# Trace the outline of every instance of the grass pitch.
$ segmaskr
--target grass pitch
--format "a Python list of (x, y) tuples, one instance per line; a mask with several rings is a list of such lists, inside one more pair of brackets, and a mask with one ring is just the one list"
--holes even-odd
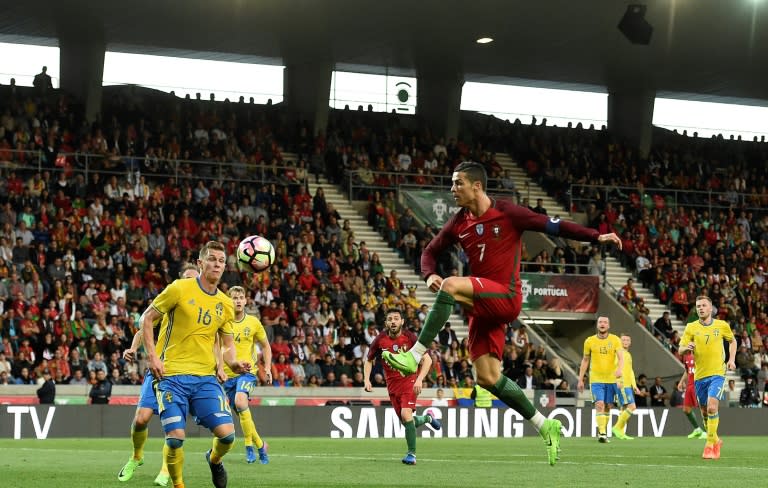
[[(725, 437), (720, 461), (704, 461), (700, 456), (705, 441), (671, 437), (639, 439), (600, 445), (594, 438), (564, 438), (561, 461), (554, 467), (547, 466), (543, 443), (537, 438), (503, 439), (418, 439), (417, 466), (405, 466), (400, 461), (406, 450), (405, 440), (337, 440), (313, 438), (268, 438), (271, 463), (267, 465), (245, 464), (243, 444), (239, 441), (225, 459), (230, 488), (259, 486), (276, 487), (430, 487), (434, 488), (499, 486), (524, 487), (579, 487), (616, 486), (645, 488), (679, 486), (687, 487), (760, 486), (768, 477), (765, 451), (768, 439), (764, 437)], [(0, 440), (0, 486), (7, 488), (92, 487), (151, 487), (161, 463), (161, 439), (149, 438), (145, 450), (145, 463), (128, 483), (120, 483), (115, 476), (131, 452), (130, 439)], [(212, 486), (203, 453), (210, 447), (210, 440), (196, 438), (185, 441), (185, 484), (191, 488)]]

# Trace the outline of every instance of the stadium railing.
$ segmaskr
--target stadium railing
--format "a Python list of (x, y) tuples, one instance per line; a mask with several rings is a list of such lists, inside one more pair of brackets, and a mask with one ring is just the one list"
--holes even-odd
[[(90, 153), (58, 153), (55, 162), (51, 164), (46, 162), (43, 151), (22, 151), (5, 149), (0, 151), (0, 169), (25, 173), (48, 171), (56, 175), (63, 172), (71, 177), (78, 174), (83, 174), (87, 184), (91, 173), (96, 172), (105, 176), (126, 177), (135, 184), (134, 179), (138, 173), (149, 180), (173, 177), (177, 182), (202, 180), (217, 181), (235, 180), (241, 183), (254, 183), (261, 184), (274, 183), (285, 185), (307, 186), (308, 168), (301, 168), (292, 161), (279, 164), (232, 161), (228, 162), (123, 156), (113, 156)], [(286, 177), (287, 170), (293, 170), (297, 176), (294, 180)], [(307, 173), (302, 177), (298, 177), (299, 168)]]
[(667, 188), (643, 187), (641, 196), (638, 192), (642, 190), (636, 186), (596, 185), (588, 184), (572, 184), (569, 189), (569, 209), (581, 211), (590, 203), (603, 202), (611, 202), (616, 208), (620, 203), (629, 206), (647, 206), (651, 208), (676, 208), (680, 207), (695, 208), (708, 211), (712, 215), (713, 210), (727, 210), (731, 208), (735, 208), (752, 211), (764, 211), (765, 209), (761, 202), (768, 199), (768, 195), (760, 193), (727, 192), (707, 190), (683, 190)]

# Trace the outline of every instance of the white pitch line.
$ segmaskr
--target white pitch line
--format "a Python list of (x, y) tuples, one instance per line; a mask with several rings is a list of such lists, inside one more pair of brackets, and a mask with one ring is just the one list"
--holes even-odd
[[(582, 466), (594, 465), (601, 466), (628, 467), (636, 468), (643, 467), (670, 468), (670, 469), (705, 468), (747, 470), (759, 472), (768, 472), (768, 467), (732, 466), (723, 465), (718, 462), (703, 462), (699, 465), (679, 465), (655, 463), (651, 464), (610, 463), (600, 462), (588, 462), (558, 461), (559, 464)], [(386, 460), (399, 460), (395, 457), (350, 456), (346, 455), (270, 453), (270, 457), (305, 459), (335, 459), (357, 461)], [(78, 450), (51, 448), (53, 449), (24, 447), (14, 449), (20, 451), (41, 451), (79, 453), (89, 452), (108, 453), (124, 453), (125, 449), (117, 450)], [(465, 461), (481, 464), (509, 464), (509, 459), (489, 459), (485, 458), (480, 459), (464, 458)], [(456, 463), (454, 458), (446, 459), (428, 458), (419, 457), (419, 462), (442, 463)], [(601, 456), (595, 455), (579, 456), (580, 457), (606, 457), (625, 458), (652, 457), (656, 458), (662, 456), (631, 456), (609, 455)], [(538, 455), (510, 454), (506, 458), (515, 457), (520, 458), (543, 458)], [(749, 457), (739, 457), (739, 461), (752, 459), (761, 460), (765, 458)], [(145, 452), (158, 454), (162, 451), (144, 450)], [(245, 457), (239, 454), (231, 454), (227, 457)], [(546, 462), (542, 459), (541, 464)]]

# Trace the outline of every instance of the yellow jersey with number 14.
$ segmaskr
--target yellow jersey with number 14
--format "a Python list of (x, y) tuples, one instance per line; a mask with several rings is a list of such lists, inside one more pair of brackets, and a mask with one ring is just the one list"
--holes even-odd
[(694, 376), (695, 380), (715, 375), (724, 376), (726, 371), (725, 362), (725, 351), (723, 345), (723, 339), (730, 342), (734, 340), (734, 336), (728, 323), (722, 320), (714, 319), (710, 325), (704, 325), (698, 320), (687, 324), (682, 337), (680, 344), (685, 345), (693, 341), (694, 345), (693, 353), (696, 366)]
[[(236, 357), (238, 361), (246, 361), (252, 364), (251, 374), (256, 374), (257, 368), (257, 359), (255, 349), (255, 342), (265, 340), (267, 336), (266, 332), (261, 322), (257, 317), (246, 314), (241, 321), (233, 321), (233, 329)], [(228, 378), (233, 378), (240, 375), (233, 372), (225, 362), (224, 364), (224, 371)]]
[(162, 321), (157, 347), (158, 354), (163, 362), (166, 376), (184, 375), (205, 376), (215, 375), (216, 360), (213, 349), (217, 333), (233, 334), (232, 324), (234, 317), (234, 306), (230, 297), (217, 289), (215, 293), (210, 294), (202, 288), (198, 279), (178, 279), (169, 285), (153, 300), (152, 305), (158, 312), (167, 315), (167, 320)]
[(606, 338), (602, 339), (595, 335), (588, 337), (585, 341), (583, 355), (590, 358), (589, 379), (591, 383), (616, 383), (616, 375), (615, 377), (617, 352), (616, 351), (623, 348), (621, 341), (618, 336), (609, 333)]

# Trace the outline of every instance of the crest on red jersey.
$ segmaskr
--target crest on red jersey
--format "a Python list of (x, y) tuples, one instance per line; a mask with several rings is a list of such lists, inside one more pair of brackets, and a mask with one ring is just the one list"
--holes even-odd
[(478, 236), (482, 236), (484, 232), (484, 225), (482, 224), (477, 224), (475, 228)]
[(492, 232), (495, 238), (497, 238), (500, 236), (501, 228), (498, 224), (494, 224), (492, 228)]

